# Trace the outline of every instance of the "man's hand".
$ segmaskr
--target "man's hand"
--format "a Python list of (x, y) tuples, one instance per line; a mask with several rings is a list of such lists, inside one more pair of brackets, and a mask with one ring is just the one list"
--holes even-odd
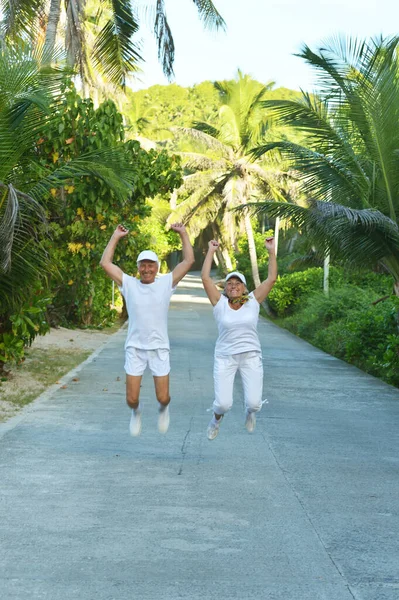
[(269, 253), (275, 253), (275, 241), (274, 237), (267, 237), (265, 241), (265, 246)]
[(124, 225), (119, 224), (115, 230), (113, 234), (113, 237), (119, 240), (120, 239), (128, 235), (129, 231), (128, 229), (123, 226)]
[(219, 242), (215, 240), (211, 240), (208, 244), (208, 250), (213, 253), (215, 253), (220, 247)]
[(186, 229), (184, 224), (182, 223), (175, 223), (170, 225), (170, 228), (174, 231), (179, 234), (186, 232)]

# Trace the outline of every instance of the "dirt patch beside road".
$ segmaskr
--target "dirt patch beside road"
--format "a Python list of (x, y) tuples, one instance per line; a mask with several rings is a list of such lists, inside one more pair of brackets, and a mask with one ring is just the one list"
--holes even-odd
[(20, 366), (12, 368), (7, 381), (0, 382), (0, 421), (4, 421), (13, 416), (24, 406), (31, 402), (51, 385), (57, 382), (60, 378), (82, 362), (93, 352), (109, 339), (109, 335), (116, 332), (120, 326), (120, 322), (113, 327), (103, 331), (59, 328), (53, 329), (46, 335), (37, 337), (27, 351), (25, 360)]

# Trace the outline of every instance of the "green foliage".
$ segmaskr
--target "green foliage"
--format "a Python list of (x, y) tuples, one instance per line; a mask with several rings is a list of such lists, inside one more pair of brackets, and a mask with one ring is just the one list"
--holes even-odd
[(323, 269), (315, 267), (305, 271), (289, 274), (279, 277), (277, 281), (268, 296), (268, 300), (271, 308), (275, 311), (278, 316), (283, 316), (294, 309), (302, 300), (305, 296), (316, 290), (321, 290), (323, 282)]
[(300, 144), (289, 141), (274, 141), (254, 149), (252, 154), (258, 158), (266, 153), (278, 151), (291, 165), (308, 199), (309, 208), (267, 202), (262, 210), (271, 215), (287, 218), (311, 239), (323, 256), (328, 249), (330, 254), (351, 265), (373, 266), (379, 263), (391, 274), (399, 290), (399, 234), (398, 225), (399, 203), (399, 154), (399, 93), (398, 60), (399, 37), (366, 40), (337, 38), (325, 44), (315, 52), (304, 44), (300, 55), (319, 74), (320, 92), (318, 98), (305, 93), (299, 101), (270, 101), (265, 103), (282, 125), (291, 127), (304, 136)]
[[(48, 249), (59, 268), (60, 278), (53, 278), (52, 284), (55, 294), (52, 315), (55, 322), (70, 323), (77, 325), (104, 325), (115, 317), (115, 311), (110, 307), (111, 287), (109, 280), (98, 265), (104, 248), (118, 223), (122, 223), (129, 228), (130, 234), (117, 250), (114, 258), (127, 273), (135, 270), (136, 257), (141, 248), (149, 243), (149, 232), (140, 230), (139, 224), (150, 211), (145, 198), (169, 192), (181, 182), (179, 159), (170, 156), (164, 151), (143, 151), (138, 142), (132, 140), (125, 142), (122, 118), (112, 101), (104, 102), (96, 111), (90, 99), (82, 99), (72, 86), (66, 91), (64, 100), (49, 126), (42, 134), (39, 140), (39, 160), (44, 169), (61, 168), (74, 158), (110, 147), (121, 148), (134, 190), (123, 199), (119, 198), (106, 182), (94, 177), (84, 176), (69, 181), (61, 188), (51, 188), (48, 203), (52, 239)], [(56, 208), (52, 207), (51, 198), (57, 198)]]
[[(143, 90), (133, 92), (128, 89), (126, 93), (128, 99), (123, 111), (127, 118), (128, 123), (134, 132), (159, 141), (171, 139), (169, 131), (171, 127), (192, 127), (194, 122), (216, 122), (219, 110), (224, 101), (213, 82), (205, 81), (190, 87), (185, 88), (173, 83), (168, 85), (155, 85)], [(266, 90), (265, 99), (298, 99), (300, 93), (284, 88)], [(187, 142), (180, 146), (180, 150), (189, 151), (194, 146)], [(262, 84), (257, 82), (260, 89)], [(225, 85), (233, 82), (224, 82)]]
[(171, 126), (190, 127), (195, 120), (215, 119), (220, 103), (219, 96), (211, 82), (204, 82), (190, 88), (184, 88), (176, 84), (172, 84), (164, 86), (155, 85), (147, 89), (134, 92), (127, 90), (128, 103), (124, 109), (128, 122), (139, 132), (158, 140), (167, 139), (171, 137), (168, 132)]
[(348, 310), (360, 311), (367, 308), (376, 297), (373, 291), (368, 289), (364, 290), (356, 286), (344, 285), (339, 285), (336, 289), (332, 289), (327, 296), (319, 290), (317, 291), (311, 290), (309, 294), (302, 298), (293, 308), (297, 308), (293, 315), (287, 317), (284, 322), (290, 330), (302, 337), (308, 339), (319, 329), (323, 330), (331, 324), (346, 317)]
[(316, 333), (308, 339), (324, 350), (355, 365), (369, 373), (382, 378), (389, 383), (399, 386), (399, 341), (397, 317), (399, 306), (399, 300), (392, 296), (391, 299), (373, 306), (369, 305), (359, 310), (354, 309), (348, 310), (344, 318), (334, 322), (329, 327), (318, 329)]
[[(247, 237), (243, 236), (238, 241), (238, 251), (234, 256), (236, 267), (240, 272), (244, 273), (247, 281), (248, 289), (254, 289), (254, 282), (252, 277), (251, 266), (249, 255), (248, 241)], [(256, 230), (257, 223), (253, 221), (254, 233), (254, 238), (258, 264), (261, 281), (267, 277), (268, 263), (268, 253), (265, 247), (265, 239), (268, 235), (272, 235), (272, 229), (262, 234)]]
[(29, 300), (19, 308), (17, 313), (10, 315), (9, 319), (2, 324), (3, 333), (0, 333), (0, 363), (14, 363), (19, 364), (24, 358), (26, 346), (30, 346), (32, 342), (37, 335), (43, 335), (49, 331), (49, 327), (47, 317), (47, 310), (51, 300), (51, 295), (38, 289), (34, 289)]
[[(282, 276), (269, 295), (270, 304), (282, 319), (278, 320), (281, 325), (325, 351), (393, 384), (399, 386), (399, 334), (398, 323), (399, 299), (389, 293), (392, 280), (389, 276), (362, 271), (346, 271), (342, 268), (332, 267), (329, 296), (324, 295), (322, 289), (323, 270), (319, 268)], [(375, 302), (388, 295), (384, 301)]]

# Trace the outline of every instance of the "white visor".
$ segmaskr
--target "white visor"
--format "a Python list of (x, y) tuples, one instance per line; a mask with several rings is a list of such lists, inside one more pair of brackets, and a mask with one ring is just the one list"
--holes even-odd
[(246, 285), (246, 281), (245, 277), (242, 273), (238, 272), (232, 272), (227, 275), (225, 279), (226, 283), (230, 278), (234, 277), (238, 278), (244, 285)]
[(159, 265), (159, 261), (158, 257), (155, 252), (149, 250), (145, 250), (140, 253), (137, 259), (137, 264), (143, 260), (147, 260), (155, 262)]

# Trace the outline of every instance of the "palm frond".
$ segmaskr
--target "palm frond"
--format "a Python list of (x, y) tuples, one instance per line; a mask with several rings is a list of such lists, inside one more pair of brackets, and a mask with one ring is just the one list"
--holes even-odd
[(192, 125), (192, 128), (196, 130), (201, 131), (217, 139), (219, 138), (220, 133), (220, 129), (216, 128), (215, 126), (205, 122), (201, 121), (194, 121)]
[(223, 157), (227, 159), (232, 159), (232, 153), (230, 148), (211, 135), (207, 133), (194, 128), (180, 127), (173, 127), (169, 130), (176, 135), (181, 137), (186, 136), (198, 143), (202, 143), (208, 148), (217, 152)]
[(171, 30), (167, 19), (164, 0), (157, 0), (156, 5), (156, 15), (154, 25), (154, 33), (156, 37), (158, 45), (158, 58), (162, 64), (163, 70), (169, 80), (174, 74), (173, 67), (175, 52), (174, 42)]
[(115, 194), (121, 200), (126, 200), (129, 194), (133, 189), (134, 176), (130, 173), (128, 161), (123, 149), (114, 148), (83, 154), (56, 169), (51, 173), (44, 177), (29, 189), (29, 195), (33, 198), (38, 199), (49, 194), (50, 189), (60, 187), (68, 181), (78, 179), (82, 177), (90, 175), (104, 182)]
[(385, 265), (395, 279), (399, 281), (399, 230), (397, 224), (377, 210), (369, 209), (357, 210), (329, 202), (311, 201), (308, 208), (292, 204), (267, 201), (261, 204), (252, 204), (247, 206), (255, 214), (266, 213), (270, 216), (288, 219), (312, 241), (324, 256), (328, 251), (333, 257), (338, 257), (346, 263), (356, 265), (373, 265), (379, 262)]
[(228, 168), (225, 160), (216, 160), (206, 155), (192, 152), (179, 152), (175, 154), (178, 154), (182, 159), (183, 166), (190, 170), (201, 171), (217, 170), (219, 171), (224, 168)]
[(39, 22), (45, 18), (45, 13), (46, 3), (42, 0), (1, 0), (0, 5), (0, 14), (2, 14), (2, 20), (1, 27), (5, 39), (10, 38), (16, 39), (25, 36), (33, 40), (35, 34), (39, 28)]
[[(30, 196), (14, 188), (11, 184), (5, 185), (0, 182), (0, 272), (5, 273), (9, 272), (16, 261), (18, 265), (28, 265), (29, 269), (37, 263), (37, 257), (32, 260), (24, 253), (17, 251), (34, 241), (38, 241), (37, 232), (39, 226), (45, 223), (45, 213), (43, 208)], [(44, 253), (41, 258), (46, 257)], [(40, 253), (40, 247), (38, 251)]]
[(225, 29), (226, 25), (225, 21), (217, 10), (214, 4), (211, 0), (193, 0), (194, 3), (198, 10), (199, 15), (204, 24), (206, 28), (211, 29)]
[(289, 142), (275, 142), (262, 145), (251, 151), (255, 158), (259, 158), (270, 151), (278, 149), (302, 182), (306, 195), (322, 200), (333, 198), (342, 204), (349, 205), (360, 208), (366, 203), (369, 181), (363, 177), (359, 177), (346, 163), (335, 159), (333, 155), (329, 156), (300, 145)]
[(93, 50), (93, 62), (109, 79), (112, 83), (123, 87), (125, 86), (126, 78), (129, 74), (138, 70), (138, 65), (142, 60), (139, 47), (133, 40), (134, 34), (138, 31), (139, 25), (135, 18), (130, 5), (120, 0), (112, 0), (112, 15), (98, 35)]

